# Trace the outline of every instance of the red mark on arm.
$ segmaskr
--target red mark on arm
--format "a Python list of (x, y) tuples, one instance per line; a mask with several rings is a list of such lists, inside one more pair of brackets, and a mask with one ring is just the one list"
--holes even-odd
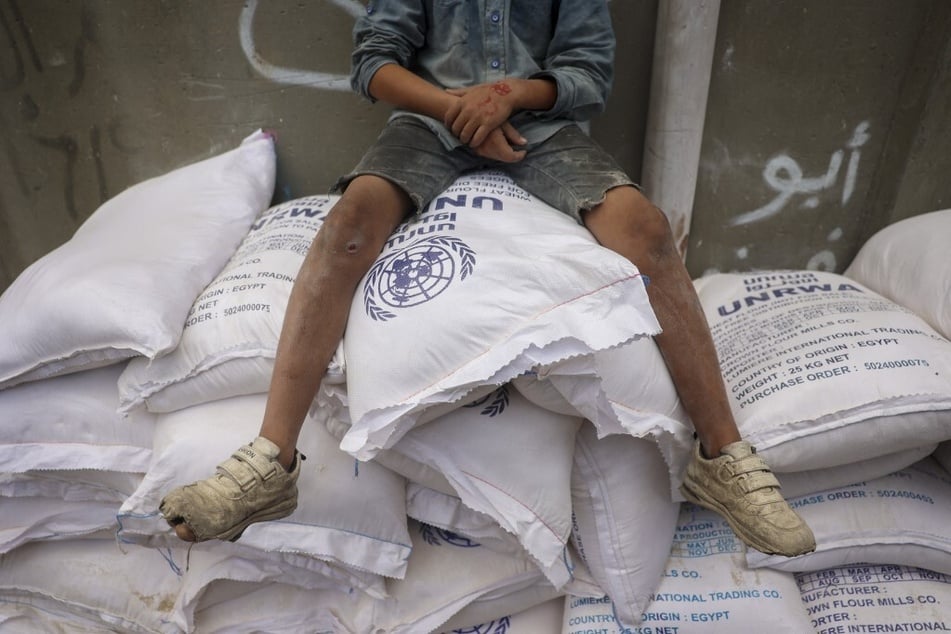
[(498, 81), (493, 84), (492, 87), (495, 93), (501, 96), (507, 95), (511, 92), (511, 88), (506, 82), (502, 81)]

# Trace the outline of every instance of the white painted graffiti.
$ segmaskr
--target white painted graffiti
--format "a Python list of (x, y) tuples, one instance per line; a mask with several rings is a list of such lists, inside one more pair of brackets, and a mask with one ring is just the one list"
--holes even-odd
[[(277, 66), (268, 62), (257, 52), (253, 35), (253, 22), (258, 3), (257, 0), (247, 0), (239, 18), (239, 36), (242, 49), (248, 61), (257, 73), (276, 83), (339, 91), (351, 91), (348, 75)], [(366, 11), (364, 5), (356, 0), (326, 0), (355, 17)]]
[(831, 156), (825, 174), (807, 179), (798, 163), (788, 155), (781, 154), (770, 159), (763, 171), (764, 180), (778, 195), (768, 203), (754, 210), (740, 214), (731, 220), (730, 224), (734, 226), (760, 221), (773, 216), (783, 210), (794, 196), (806, 196), (800, 206), (804, 208), (816, 208), (819, 203), (819, 193), (833, 188), (839, 180), (839, 175), (847, 149), (850, 153), (842, 186), (841, 201), (843, 205), (849, 201), (854, 191), (861, 154), (861, 147), (871, 138), (868, 132), (870, 125), (869, 121), (864, 121), (856, 126), (846, 148), (835, 151)]

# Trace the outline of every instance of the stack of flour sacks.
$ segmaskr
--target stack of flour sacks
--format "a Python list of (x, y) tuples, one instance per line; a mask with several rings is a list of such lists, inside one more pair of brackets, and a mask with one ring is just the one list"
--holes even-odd
[(746, 550), (720, 518), (684, 502), (677, 491), (694, 432), (651, 336), (660, 332), (637, 267), (596, 244), (583, 227), (518, 188), (502, 173), (487, 171), (465, 175), (397, 230), (356, 291), (345, 334), (303, 428), (299, 507), (289, 518), (250, 526), (237, 542), (188, 545), (177, 540), (156, 509), (168, 489), (208, 476), (233, 450), (257, 436), (288, 296), (302, 259), (336, 198), (316, 195), (273, 205), (275, 162), (273, 139), (259, 130), (230, 151), (133, 186), (98, 209), (67, 243), (27, 268), (0, 299), (0, 631), (155, 632), (427, 632), (534, 633), (754, 631), (766, 623), (793, 631), (919, 631), (876, 627), (951, 629), (951, 424), (951, 267), (942, 251), (951, 227), (949, 212), (928, 214), (894, 225), (869, 241), (845, 276), (805, 270), (710, 276), (697, 281), (741, 430), (773, 465), (793, 502), (817, 532), (817, 552), (788, 560)]

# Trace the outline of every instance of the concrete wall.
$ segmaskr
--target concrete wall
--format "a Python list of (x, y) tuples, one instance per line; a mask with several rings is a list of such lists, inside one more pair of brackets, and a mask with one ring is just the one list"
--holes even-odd
[[(272, 128), (278, 137), (278, 183), (275, 202), (325, 191), (340, 173), (350, 168), (387, 119), (386, 106), (368, 104), (346, 88), (353, 16), (363, 8), (359, 0), (200, 0), (0, 0), (0, 290), (28, 265), (63, 242), (104, 201), (136, 182), (231, 148), (255, 128)], [(809, 266), (841, 270), (871, 231), (897, 218), (950, 206), (948, 139), (951, 4), (943, 0), (722, 0), (706, 119), (687, 257), (692, 272)], [(656, 19), (665, 0), (614, 0), (611, 5), (619, 40), (617, 82), (607, 113), (593, 125), (593, 133), (636, 178), (641, 174)]]
[(694, 276), (710, 270), (730, 271), (763, 268), (808, 268), (841, 271), (848, 265), (858, 248), (875, 230), (904, 217), (951, 206), (951, 183), (946, 177), (951, 160), (946, 149), (951, 138), (949, 120), (951, 41), (951, 4), (943, 0), (725, 0), (721, 7), (687, 264)]

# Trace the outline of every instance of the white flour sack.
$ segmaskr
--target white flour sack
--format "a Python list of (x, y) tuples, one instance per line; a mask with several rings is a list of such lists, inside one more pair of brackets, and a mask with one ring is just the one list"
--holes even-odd
[(116, 526), (116, 514), (119, 504), (111, 501), (67, 501), (41, 497), (14, 497), (1, 500), (2, 512), (0, 516), (0, 555), (15, 550), (28, 542), (65, 540), (90, 535), (104, 530), (113, 532)]
[(120, 548), (112, 538), (101, 538), (26, 545), (0, 558), (0, 630), (7, 632), (146, 632), (175, 634), (182, 631), (171, 622), (171, 615), (181, 584), (181, 578), (167, 566), (160, 553), (153, 550), (127, 546)]
[(571, 475), (576, 433), (582, 422), (580, 418), (556, 414), (533, 405), (507, 384), (491, 394), (408, 432), (392, 449), (432, 468), (443, 475), (455, 490), (466, 507), (490, 516), (506, 531), (514, 535), (558, 589), (571, 580), (571, 569), (564, 559), (571, 528)]
[(877, 633), (892, 632), (951, 632), (951, 577), (924, 569), (904, 566), (860, 564), (795, 574), (803, 601), (816, 632), (824, 634)]
[(116, 382), (123, 368), (122, 363), (26, 383), (0, 391), (0, 473), (23, 473), (32, 471), (67, 470), (74, 471), (77, 485), (85, 479), (83, 471), (100, 472), (145, 473), (151, 458), (155, 416), (146, 412), (136, 412), (127, 417), (117, 415), (118, 397)]
[(407, 483), (407, 516), (422, 523), (466, 537), (493, 551), (508, 554), (524, 551), (517, 538), (503, 529), (494, 519), (487, 515), (473, 510), (465, 506), (460, 498), (410, 482)]
[(203, 634), (299, 634), (303, 633), (326, 634), (361, 634), (373, 631), (365, 622), (370, 611), (369, 601), (365, 595), (330, 589), (305, 589), (276, 581), (265, 583), (251, 583), (227, 580), (216, 580), (201, 596), (194, 615), (194, 631)]
[[(201, 632), (223, 631), (232, 634), (238, 632), (339, 632), (343, 633), (370, 632), (369, 623), (374, 598), (345, 584), (345, 580), (317, 574), (301, 575), (300, 571), (276, 561), (271, 565), (250, 565), (249, 560), (231, 554), (227, 548), (200, 549), (196, 546), (188, 556), (188, 564), (182, 576), (182, 585), (173, 613), (175, 623), (185, 632)], [(359, 628), (353, 624), (366, 612), (365, 624)], [(384, 595), (381, 580), (376, 597)], [(219, 542), (217, 546), (232, 546)], [(312, 619), (305, 627), (301, 624)]]
[(804, 471), (776, 473), (781, 485), (783, 494), (786, 498), (802, 496), (810, 493), (838, 487), (872, 479), (901, 470), (931, 455), (939, 445), (927, 444), (907, 450), (891, 453), (834, 467), (830, 467)]
[(178, 345), (174, 351), (158, 359), (134, 359), (120, 378), (119, 389), (123, 410), (129, 410), (143, 404), (152, 412), (167, 412), (218, 399), (241, 395), (267, 392), (273, 368), (273, 362), (291, 287), (312, 241), (337, 197), (315, 196), (286, 202), (269, 208), (255, 221), (230, 260), (192, 304)]
[(501, 173), (489, 172), (464, 176), (431, 203), (420, 216), (400, 226), (357, 289), (344, 340), (352, 427), (340, 446), (360, 459), (370, 459), (379, 449), (392, 446), (403, 433), (425, 418), (425, 410), (437, 404), (456, 403), (482, 385), (498, 386), (537, 366), (611, 347), (659, 331), (639, 272), (630, 262), (602, 247), (577, 222), (522, 191)]
[(20, 473), (8, 473), (0, 472), (0, 498), (30, 497), (51, 498), (68, 502), (107, 502), (117, 506), (136, 490), (143, 478), (143, 474), (106, 471), (74, 470), (42, 470)]
[[(300, 465), (298, 508), (287, 518), (249, 525), (236, 544), (246, 551), (242, 556), (253, 562), (257, 554), (262, 566), (274, 565), (275, 557), (306, 559), (293, 565), (326, 569), (327, 565), (386, 576), (403, 576), (410, 547), (405, 510), (405, 479), (374, 463), (356, 464), (352, 457), (341, 451), (325, 427), (308, 419), (303, 427), (297, 448), (308, 458)], [(123, 503), (118, 515), (120, 539), (159, 547), (180, 543), (157, 509), (163, 496), (171, 488), (208, 477), (230, 453), (257, 436), (267, 396), (262, 394), (234, 397), (158, 415), (152, 462), (139, 489)]]
[(946, 441), (939, 444), (934, 451), (933, 456), (945, 469), (951, 472), (951, 441)]
[(951, 437), (951, 343), (911, 312), (850, 279), (831, 273), (812, 271), (776, 271), (745, 274), (719, 274), (697, 280), (696, 286), (713, 334), (732, 407), (741, 434), (754, 444), (776, 472), (788, 472), (834, 467), (936, 443)]
[(271, 136), (258, 130), (233, 150), (132, 186), (99, 207), (64, 244), (32, 264), (0, 295), (0, 387), (113, 363), (136, 355), (155, 358), (172, 350), (178, 343), (191, 304), (233, 253), (256, 216), (266, 207), (273, 194), (276, 163), (274, 145)]
[(658, 346), (652, 338), (640, 338), (614, 348), (598, 351), (591, 355), (578, 356), (539, 368), (534, 372), (517, 377), (512, 383), (531, 401), (555, 411), (572, 412), (593, 422), (599, 437), (621, 434), (654, 440), (665, 460), (670, 476), (670, 487), (674, 500), (682, 500), (678, 490), (680, 475), (686, 465), (693, 442), (693, 427), (682, 405)]
[[(517, 537), (507, 532), (491, 517), (466, 507), (459, 498), (409, 483), (407, 487), (407, 515), (418, 522), (466, 538), (495, 553), (524, 557), (526, 552)], [(571, 580), (559, 588), (564, 593), (582, 596), (600, 596), (603, 592), (575, 547), (569, 543), (564, 554), (564, 562), (570, 564)]]
[(951, 237), (951, 208), (910, 217), (883, 228), (865, 243), (843, 274), (913, 311), (946, 337), (951, 339), (951, 261), (948, 255), (948, 244)]
[(571, 475), (576, 433), (582, 422), (580, 418), (557, 414), (533, 405), (507, 384), (484, 396), (407, 432), (392, 448), (380, 451), (380, 455), (400, 455), (441, 475), (466, 507), (489, 516), (505, 531), (515, 536), (557, 589), (571, 580), (571, 562), (566, 560), (566, 549), (571, 529)]
[(505, 555), (488, 550), (477, 543), (449, 532), (414, 522), (410, 522), (413, 548), (405, 579), (387, 580), (388, 598), (377, 603), (377, 612), (374, 618), (375, 631), (390, 634), (420, 634), (469, 628), (520, 612), (554, 599), (562, 594), (551, 586), (528, 556), (523, 555)]
[(568, 597), (561, 634), (698, 634), (747, 633), (804, 634), (813, 632), (793, 574), (770, 569), (754, 570), (747, 568), (743, 559), (744, 545), (737, 540), (726, 522), (714, 513), (684, 502), (678, 520), (673, 544), (663, 577), (636, 627), (623, 627), (618, 623), (614, 606), (608, 597), (596, 598)]
[(618, 622), (630, 627), (641, 622), (642, 615), (664, 574), (675, 531), (680, 505), (669, 500), (667, 470), (655, 444), (646, 440), (624, 435), (598, 439), (593, 425), (587, 423), (577, 435), (572, 479), (573, 539), (597, 584), (613, 601)]
[(474, 626), (444, 632), (441, 634), (546, 634), (551, 633), (556, 634), (560, 630), (565, 601), (562, 596), (510, 616), (502, 617)]
[(815, 534), (817, 545), (815, 552), (792, 558), (769, 556), (753, 550), (747, 551), (747, 562), (752, 568), (766, 567), (797, 572), (809, 572), (831, 567), (861, 563), (895, 564), (925, 568), (951, 575), (951, 475), (933, 459), (929, 457), (905, 469), (876, 479), (788, 499), (790, 503), (810, 526)]

